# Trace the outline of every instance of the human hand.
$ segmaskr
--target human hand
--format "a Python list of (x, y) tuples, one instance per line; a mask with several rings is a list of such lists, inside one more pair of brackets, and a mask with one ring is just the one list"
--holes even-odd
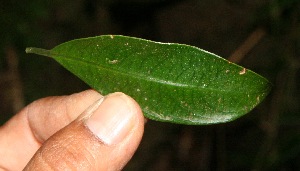
[(83, 92), (67, 96), (45, 98), (34, 102), (26, 107), (12, 118), (0, 128), (0, 170), (22, 170), (25, 166), (25, 170), (121, 170), (130, 159), (136, 150), (142, 137), (144, 129), (144, 118), (141, 110), (138, 104), (131, 98), (121, 93), (116, 93), (103, 97), (94, 90), (88, 90)]

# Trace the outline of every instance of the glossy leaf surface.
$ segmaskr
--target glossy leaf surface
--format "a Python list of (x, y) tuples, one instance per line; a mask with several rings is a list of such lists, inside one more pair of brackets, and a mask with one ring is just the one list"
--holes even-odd
[(38, 54), (51, 57), (80, 78), (93, 88), (105, 95), (106, 94), (119, 91), (127, 94), (134, 98), (141, 106), (145, 116), (151, 119), (176, 123), (196, 125), (219, 123), (231, 121), (247, 113), (263, 100), (270, 90), (271, 85), (266, 79), (255, 73), (242, 67), (232, 63), (216, 55), (192, 46), (168, 43), (161, 43), (132, 37), (108, 35), (81, 39), (79, 39), (67, 42), (57, 46), (51, 50), (45, 50), (37, 48), (27, 48), (25, 52)]

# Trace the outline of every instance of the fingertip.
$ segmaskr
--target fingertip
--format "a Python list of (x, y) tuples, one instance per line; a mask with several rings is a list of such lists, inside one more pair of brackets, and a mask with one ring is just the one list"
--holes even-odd
[(106, 144), (110, 145), (112, 144), (116, 144), (122, 141), (133, 130), (140, 121), (139, 117), (139, 107), (135, 103), (133, 99), (126, 95), (118, 92), (119, 93), (114, 93), (102, 98), (95, 103), (91, 108), (96, 108), (92, 113), (87, 111), (88, 119), (84, 122), (90, 130), (102, 141)]
[[(142, 137), (144, 130), (145, 119), (139, 106), (132, 98), (122, 93), (113, 93), (102, 99), (98, 100), (86, 110), (73, 122), (49, 138), (30, 163), (26, 168), (32, 168), (33, 164), (37, 168), (44, 168), (50, 166), (52, 169), (57, 167), (66, 169), (79, 167), (87, 169), (98, 170), (120, 170), (131, 158), (138, 147)], [(48, 163), (41, 167), (37, 167), (37, 165), (42, 164)]]

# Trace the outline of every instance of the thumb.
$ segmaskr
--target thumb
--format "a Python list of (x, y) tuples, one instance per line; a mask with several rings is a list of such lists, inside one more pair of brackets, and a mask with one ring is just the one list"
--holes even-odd
[(138, 104), (130, 97), (122, 93), (114, 93), (98, 100), (81, 114), (79, 117), (67, 126), (56, 133), (48, 139), (36, 153), (25, 168), (24, 170), (121, 170), (130, 159), (136, 150), (141, 140), (144, 128), (144, 118)]

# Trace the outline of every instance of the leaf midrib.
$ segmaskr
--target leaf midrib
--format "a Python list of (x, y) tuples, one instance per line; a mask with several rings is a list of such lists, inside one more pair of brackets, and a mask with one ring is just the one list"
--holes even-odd
[(65, 56), (63, 56), (58, 54), (54, 54), (52, 55), (57, 56), (53, 58), (59, 58), (64, 60), (75, 61), (80, 62), (84, 64), (89, 64), (97, 68), (101, 68), (101, 69), (112, 72), (117, 73), (117, 75), (123, 75), (129, 77), (134, 77), (134, 78), (143, 80), (151, 82), (155, 82), (172, 86), (182, 87), (187, 88), (194, 88), (199, 90), (200, 91), (209, 91), (223, 92), (227, 92), (235, 94), (241, 91), (231, 90), (229, 91), (224, 89), (210, 88), (205, 88), (200, 86), (184, 84), (176, 83), (159, 79), (156, 78), (143, 75), (126, 71), (127, 72), (122, 72), (115, 69), (111, 69), (108, 67), (101, 64), (97, 65), (94, 63), (84, 60), (76, 58)]

